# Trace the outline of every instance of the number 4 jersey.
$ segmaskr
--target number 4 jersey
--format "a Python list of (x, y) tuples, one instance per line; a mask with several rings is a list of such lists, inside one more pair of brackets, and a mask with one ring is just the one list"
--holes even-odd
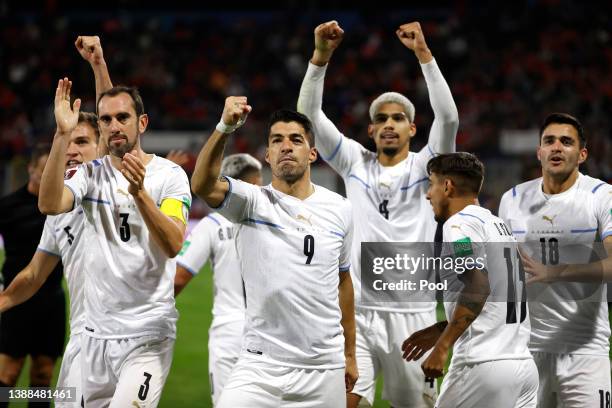
[(320, 186), (314, 186), (314, 192), (303, 200), (285, 194), (270, 186), (260, 187), (229, 178), (230, 189), (218, 212), (239, 226), (235, 241), (245, 287), (247, 304), (243, 354), (275, 364), (293, 367), (327, 369), (345, 367), (344, 342), (339, 303), (339, 273), (349, 272), (350, 247), (352, 235), (352, 209), (348, 200)]
[[(83, 269), (85, 276), (85, 334), (99, 338), (121, 338), (156, 335), (174, 338), (177, 315), (174, 302), (173, 286), (176, 264), (174, 259), (169, 258), (153, 240), (132, 196), (128, 192), (128, 182), (120, 172), (111, 165), (110, 155), (80, 166), (77, 171), (66, 175), (65, 185), (72, 190), (75, 198), (75, 207), (81, 205), (85, 214)], [(181, 167), (163, 158), (154, 155), (146, 167), (144, 188), (159, 208), (165, 199), (176, 199), (183, 203), (183, 208), (185, 219), (191, 199), (190, 189), (187, 177)]]
[[(473, 364), (488, 361), (511, 359), (532, 359), (528, 346), (530, 329), (525, 302), (524, 277), (520, 268), (517, 242), (504, 222), (486, 209), (473, 205), (469, 205), (444, 223), (443, 230), (444, 245), (442, 255), (453, 257), (455, 266), (444, 267), (441, 273), (441, 279), (456, 283), (460, 282), (467, 265), (475, 265), (476, 269), (486, 268), (490, 292), (486, 302), (478, 317), (460, 337), (453, 347), (452, 365)], [(448, 302), (449, 291), (445, 293), (445, 311), (449, 322), (452, 317), (461, 285), (449, 284), (456, 289), (454, 302)], [(457, 280), (452, 279), (458, 276)]]
[[(512, 229), (518, 241), (529, 243), (530, 256), (544, 264), (559, 264), (588, 263), (593, 243), (598, 239), (612, 235), (612, 187), (601, 180), (579, 174), (577, 181), (566, 191), (559, 194), (547, 195), (542, 192), (542, 178), (519, 184), (504, 194), (500, 204), (499, 214)], [(608, 356), (610, 331), (606, 290), (606, 285), (600, 284), (563, 282), (548, 285), (538, 284), (530, 289), (538, 292), (538, 299), (534, 300), (531, 291), (529, 305), (532, 330), (530, 349), (535, 352), (601, 355)], [(581, 255), (578, 251), (567, 248), (576, 248), (580, 243), (587, 252)]]

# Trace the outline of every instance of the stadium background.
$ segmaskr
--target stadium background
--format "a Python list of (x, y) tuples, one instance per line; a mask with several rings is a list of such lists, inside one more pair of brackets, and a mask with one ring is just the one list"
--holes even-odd
[[(502, 193), (520, 181), (539, 176), (539, 167), (534, 155), (540, 121), (551, 111), (564, 111), (579, 117), (587, 131), (589, 159), (581, 171), (609, 182), (612, 178), (612, 74), (612, 3), (582, 3), (556, 0), (496, 3), (471, 1), (445, 2), (413, 1), (409, 7), (386, 3), (356, 10), (337, 1), (293, 1), (283, 9), (253, 3), (245, 9), (212, 10), (193, 6), (149, 4), (145, 7), (131, 1), (100, 5), (48, 0), (35, 5), (0, 0), (0, 193), (7, 194), (25, 183), (27, 158), (34, 143), (51, 140), (54, 132), (53, 95), (57, 79), (66, 75), (73, 80), (73, 94), (84, 99), (83, 110), (95, 110), (94, 74), (72, 45), (78, 35), (100, 35), (112, 82), (139, 86), (151, 124), (142, 141), (146, 151), (162, 154), (179, 147), (192, 155), (184, 167), (191, 173), (199, 148), (220, 117), (225, 95), (246, 95), (254, 109), (246, 125), (233, 136), (229, 152), (249, 152), (263, 159), (267, 115), (279, 107), (295, 107), (300, 84), (313, 48), (313, 28), (321, 22), (336, 18), (345, 30), (345, 38), (328, 68), (323, 106), (326, 113), (346, 135), (374, 148), (366, 133), (368, 103), (381, 92), (391, 89), (405, 94), (415, 103), (417, 132), (412, 151), (424, 146), (433, 115), (417, 58), (396, 39), (394, 32), (401, 23), (420, 20), (427, 42), (451, 88), (459, 113), (460, 123), (456, 149), (473, 152), (485, 162), (487, 174), (480, 203), (495, 212)], [(206, 346), (212, 296), (210, 271), (206, 268), (177, 299), (180, 318), (173, 366), (162, 398), (161, 407), (209, 406)], [(342, 181), (319, 159), (314, 170), (315, 181), (343, 192)], [(197, 219), (208, 213), (205, 205), (195, 199), (191, 217)]]

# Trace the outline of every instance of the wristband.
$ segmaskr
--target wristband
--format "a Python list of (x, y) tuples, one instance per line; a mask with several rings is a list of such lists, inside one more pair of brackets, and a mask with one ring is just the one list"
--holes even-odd
[(242, 126), (245, 122), (248, 114), (244, 114), (246, 115), (241, 116), (237, 123), (234, 125), (228, 125), (223, 122), (223, 119), (220, 120), (215, 129), (220, 132), (226, 134), (232, 133)]

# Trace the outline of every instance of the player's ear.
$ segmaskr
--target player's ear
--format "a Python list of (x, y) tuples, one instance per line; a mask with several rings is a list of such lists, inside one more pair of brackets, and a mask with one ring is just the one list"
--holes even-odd
[(371, 138), (375, 137), (374, 136), (374, 128), (373, 124), (369, 124), (368, 127), (368, 136)]
[(536, 152), (536, 154), (538, 161), (541, 161), (541, 148), (542, 147), (538, 146)]
[(265, 156), (265, 161), (269, 164), (270, 164), (269, 153), (269, 149), (270, 148), (266, 147)]
[(413, 123), (415, 122), (411, 122), (409, 126), (409, 137), (411, 138), (415, 136), (417, 132), (417, 129), (415, 124)]
[(309, 153), (309, 163), (314, 163), (317, 159), (318, 153), (315, 147), (311, 147)]
[(138, 127), (139, 133), (144, 133), (148, 125), (148, 116), (147, 114), (143, 114), (139, 116), (138, 121)]
[(578, 164), (582, 164), (587, 159), (588, 155), (588, 151), (586, 147), (582, 148), (581, 147), (579, 154)]

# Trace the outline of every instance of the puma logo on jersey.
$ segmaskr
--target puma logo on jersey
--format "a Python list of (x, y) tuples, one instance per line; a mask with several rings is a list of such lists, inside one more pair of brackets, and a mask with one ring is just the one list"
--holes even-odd
[(312, 214), (307, 218), (304, 216), (300, 214), (299, 213), (296, 217), (297, 220), (304, 221), (310, 225), (312, 226), (311, 220), (312, 216)]
[(137, 403), (139, 402), (133, 401), (132, 404), (133, 407), (137, 408), (141, 408), (141, 406)]
[(118, 188), (117, 190), (117, 194), (118, 193), (125, 195), (127, 197), (129, 197), (129, 193), (124, 190), (120, 188)]
[(391, 187), (391, 185), (384, 182), (379, 182), (379, 185), (382, 187), (386, 187), (384, 188), (390, 189)]
[(552, 218), (547, 216), (548, 215), (544, 215), (543, 214), (542, 219), (551, 223), (551, 226), (554, 226), (554, 219), (555, 219), (557, 215), (552, 216)]

